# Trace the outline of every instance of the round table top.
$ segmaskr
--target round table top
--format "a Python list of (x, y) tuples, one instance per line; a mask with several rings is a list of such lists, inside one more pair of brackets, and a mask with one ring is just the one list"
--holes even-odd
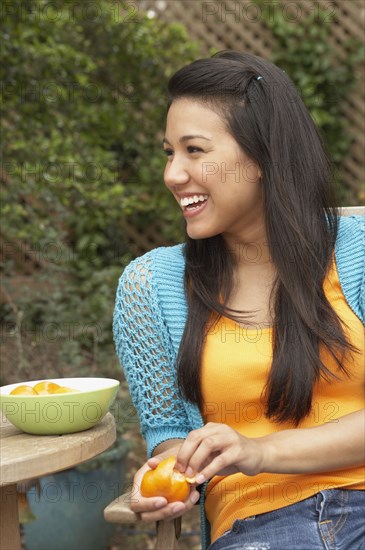
[(16, 428), (0, 414), (0, 485), (7, 485), (46, 475), (73, 467), (101, 453), (113, 444), (116, 438), (115, 419), (110, 412), (100, 422), (88, 430), (71, 434), (59, 435), (33, 435), (25, 433)]

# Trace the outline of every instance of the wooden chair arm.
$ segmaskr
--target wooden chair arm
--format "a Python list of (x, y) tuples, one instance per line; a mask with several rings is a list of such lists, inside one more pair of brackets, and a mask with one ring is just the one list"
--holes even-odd
[(127, 524), (131, 524), (140, 521), (137, 514), (132, 511), (129, 504), (130, 498), (130, 493), (125, 493), (110, 503), (104, 510), (104, 517), (107, 521), (112, 523)]
[(343, 216), (360, 215), (365, 215), (365, 206), (352, 206), (350, 207), (341, 207), (341, 213)]
[[(136, 513), (133, 512), (130, 508), (130, 494), (127, 493), (120, 496), (108, 505), (104, 510), (104, 518), (109, 522), (121, 524), (133, 524), (141, 521)], [(155, 550), (176, 550), (178, 539), (181, 533), (181, 517), (171, 520), (164, 520), (156, 522), (156, 530), (157, 534)]]

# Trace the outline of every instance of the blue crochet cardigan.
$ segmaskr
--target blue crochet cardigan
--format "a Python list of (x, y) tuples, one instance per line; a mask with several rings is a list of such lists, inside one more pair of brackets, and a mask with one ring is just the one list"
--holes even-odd
[[(173, 438), (185, 438), (190, 431), (203, 426), (203, 420), (198, 407), (184, 400), (176, 387), (175, 378), (175, 363), (187, 316), (187, 306), (184, 289), (184, 274), (185, 262), (182, 244), (177, 246), (157, 248), (134, 260), (126, 267), (119, 281), (113, 320), (113, 331), (117, 354), (128, 382), (133, 402), (139, 414), (142, 434), (146, 441), (148, 456), (159, 443)], [(359, 216), (341, 217), (335, 249), (336, 264), (343, 292), (348, 303), (354, 312), (364, 323), (365, 309), (365, 275), (364, 268), (365, 246), (365, 230), (364, 217)], [(204, 512), (204, 491), (202, 491), (201, 505), (203, 549), (209, 542), (209, 529)]]

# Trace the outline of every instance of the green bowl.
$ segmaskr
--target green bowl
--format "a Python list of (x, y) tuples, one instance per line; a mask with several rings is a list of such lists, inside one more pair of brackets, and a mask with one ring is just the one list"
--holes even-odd
[(101, 421), (113, 403), (120, 384), (118, 380), (106, 378), (85, 378), (68, 378), (47, 380), (79, 391), (74, 393), (39, 395), (9, 395), (14, 388), (20, 385), (27, 385), (32, 386), (44, 380), (27, 381), (0, 387), (0, 403), (2, 412), (11, 423), (22, 431), (30, 434), (51, 435), (72, 433), (87, 430)]

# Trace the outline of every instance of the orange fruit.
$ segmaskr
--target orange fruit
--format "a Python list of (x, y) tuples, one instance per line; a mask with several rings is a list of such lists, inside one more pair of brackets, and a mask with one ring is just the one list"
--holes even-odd
[(31, 386), (25, 385), (19, 385), (10, 392), (10, 395), (37, 395), (37, 393)]
[(45, 381), (44, 381), (37, 383), (33, 388), (36, 392), (37, 394), (42, 395), (47, 394), (45, 395), (52, 394), (59, 388), (60, 388), (60, 385), (53, 382)]
[(61, 386), (52, 392), (52, 394), (61, 394), (75, 392), (79, 392), (79, 390), (73, 389), (65, 386)]
[(143, 497), (164, 496), (168, 502), (185, 501), (189, 495), (190, 489), (190, 485), (185, 476), (174, 468), (176, 459), (173, 455), (163, 460), (154, 470), (150, 470), (145, 473), (142, 479), (140, 491)]

